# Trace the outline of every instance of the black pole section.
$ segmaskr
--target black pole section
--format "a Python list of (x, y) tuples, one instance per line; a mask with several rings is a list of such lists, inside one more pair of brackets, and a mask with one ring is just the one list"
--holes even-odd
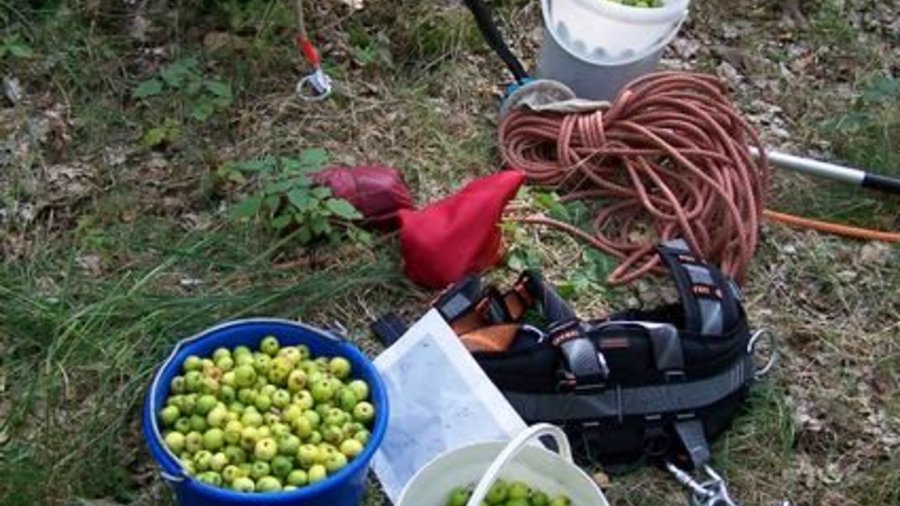
[(870, 173), (866, 173), (861, 184), (862, 187), (877, 190), (888, 193), (896, 194), (900, 195), (900, 179)]
[(505, 42), (487, 7), (483, 4), (481, 0), (464, 0), (465, 4), (473, 14), (480, 31), (488, 44), (497, 54), (501, 58), (515, 78), (520, 83), (529, 77), (528, 74), (522, 64), (509, 48)]

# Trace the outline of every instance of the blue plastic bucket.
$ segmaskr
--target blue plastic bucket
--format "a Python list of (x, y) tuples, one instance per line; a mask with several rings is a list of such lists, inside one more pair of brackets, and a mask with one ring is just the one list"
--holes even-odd
[[(386, 433), (389, 410), (385, 387), (373, 364), (354, 346), (321, 329), (286, 320), (260, 318), (232, 321), (209, 329), (179, 343), (155, 375), (145, 402), (143, 417), (143, 431), (150, 451), (160, 468), (160, 474), (173, 490), (179, 506), (246, 506), (253, 505), (276, 506), (358, 506), (364, 493), (369, 464)], [(163, 443), (156, 416), (166, 401), (171, 380), (180, 372), (182, 364), (188, 355), (209, 356), (218, 347), (233, 348), (241, 344), (256, 349), (263, 336), (274, 335), (285, 345), (307, 345), (313, 355), (342, 356), (352, 363), (354, 377), (365, 380), (370, 386), (371, 400), (377, 411), (370, 439), (363, 452), (341, 470), (324, 481), (290, 492), (252, 493), (241, 493), (205, 484), (185, 474), (177, 458)]]

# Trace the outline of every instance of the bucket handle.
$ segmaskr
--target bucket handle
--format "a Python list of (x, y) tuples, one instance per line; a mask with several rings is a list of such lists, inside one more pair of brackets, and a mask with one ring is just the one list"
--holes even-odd
[(466, 506), (479, 506), (485, 498), (491, 487), (497, 479), (504, 468), (531, 442), (541, 437), (550, 436), (555, 440), (558, 454), (569, 463), (573, 463), (571, 448), (565, 433), (558, 427), (548, 424), (536, 424), (519, 433), (515, 438), (511, 440), (495, 459), (489, 467), (476, 487)]
[[(649, 48), (636, 56), (630, 57), (620, 61), (610, 62), (614, 65), (626, 65), (634, 62), (640, 59), (645, 55), (654, 53), (666, 47), (677, 35), (680, 31), (689, 14), (689, 10), (685, 9), (675, 28), (670, 35), (663, 37)], [(545, 25), (548, 29), (546, 31), (549, 36), (553, 38), (557, 45), (565, 50), (580, 60), (584, 60), (583, 57), (571, 52), (568, 46), (558, 39), (554, 30), (550, 29), (553, 20), (550, 18), (551, 6), (552, 0), (541, 0), (542, 14)]]
[[(259, 318), (248, 318), (229, 321), (202, 331), (192, 336), (183, 339), (178, 342), (163, 363), (157, 370), (152, 382), (149, 395), (153, 395), (158, 390), (163, 371), (167, 369), (184, 347), (206, 337), (212, 333), (232, 326), (251, 323), (269, 323), (288, 324), (294, 326), (308, 327), (305, 324), (287, 319), (258, 317)], [(180, 464), (180, 460), (166, 445), (162, 440), (162, 435), (159, 429), (156, 413), (150, 413), (152, 431), (154, 436), (160, 444), (162, 448), (175, 462)], [(178, 475), (167, 473), (163, 467), (160, 472), (161, 477), (168, 482), (176, 484), (185, 480), (185, 474), (183, 469), (179, 464)], [(314, 329), (318, 333), (337, 342), (342, 341), (330, 332)], [(151, 398), (150, 403), (151, 411), (154, 406)]]

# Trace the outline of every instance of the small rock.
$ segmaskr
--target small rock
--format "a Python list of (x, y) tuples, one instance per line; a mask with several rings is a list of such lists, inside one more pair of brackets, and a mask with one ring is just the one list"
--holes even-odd
[(100, 275), (102, 273), (101, 264), (101, 258), (97, 255), (92, 254), (88, 255), (81, 255), (76, 258), (76, 262), (79, 266), (90, 274), (96, 276)]
[(22, 92), (20, 83), (17, 78), (10, 76), (4, 76), (2, 80), (2, 87), (3, 93), (7, 100), (14, 106), (20, 102), (22, 98)]
[(203, 39), (203, 44), (206, 49), (210, 51), (214, 51), (224, 49), (232, 51), (239, 50), (243, 50), (249, 48), (249, 44), (244, 38), (225, 32), (208, 32)]
[(718, 75), (724, 79), (733, 86), (737, 86), (743, 81), (743, 77), (734, 66), (727, 62), (721, 62), (716, 69)]
[(887, 265), (891, 255), (891, 248), (887, 244), (879, 242), (873, 242), (865, 245), (860, 249), (860, 258), (864, 264)]
[(598, 473), (594, 473), (592, 477), (595, 483), (602, 489), (607, 489), (611, 484), (611, 480), (609, 476), (605, 473), (601, 472), (596, 472)]

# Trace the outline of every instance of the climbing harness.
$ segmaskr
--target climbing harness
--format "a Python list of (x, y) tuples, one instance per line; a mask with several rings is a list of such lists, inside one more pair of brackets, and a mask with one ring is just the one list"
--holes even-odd
[[(666, 469), (693, 492), (695, 506), (727, 506), (737, 504), (730, 499), (725, 481), (709, 467), (711, 456), (710, 442), (725, 431), (744, 405), (751, 387), (771, 370), (776, 359), (774, 334), (768, 331), (751, 332), (740, 290), (734, 281), (679, 238), (658, 245), (657, 251), (678, 292), (678, 301), (648, 310), (625, 310), (597, 320), (582, 320), (537, 272), (527, 271), (505, 292), (474, 277), (467, 278), (446, 289), (432, 304), (449, 324), (473, 357), (526, 423), (553, 423), (566, 431), (580, 464), (601, 464), (610, 472), (624, 471), (646, 463)], [(372, 326), (377, 336), (387, 344), (402, 335), (404, 327), (395, 317), (385, 317)], [(702, 483), (693, 482), (686, 469), (706, 472), (711, 479)]]
[(303, 0), (296, 0), (298, 32), (296, 43), (299, 50), (313, 70), (308, 74), (300, 79), (295, 87), (295, 91), (300, 98), (306, 101), (320, 101), (329, 97), (333, 90), (333, 83), (329, 76), (323, 71), (320, 58), (317, 50), (310, 40), (305, 24)]

